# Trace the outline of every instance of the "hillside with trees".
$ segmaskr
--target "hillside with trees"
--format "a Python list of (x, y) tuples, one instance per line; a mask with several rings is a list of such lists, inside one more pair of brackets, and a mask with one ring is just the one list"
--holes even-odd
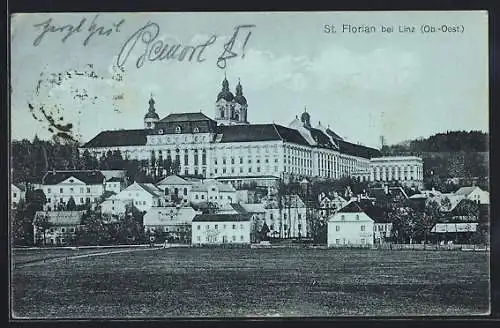
[(436, 134), (427, 138), (423, 138), (404, 142), (394, 145), (382, 147), (381, 152), (383, 156), (421, 156), (424, 162), (424, 183), (426, 188), (431, 188), (433, 187), (442, 191), (452, 191), (457, 189), (457, 186), (476, 184), (484, 189), (489, 190), (488, 184), (489, 168), (489, 134), (479, 131), (452, 131), (448, 132)]

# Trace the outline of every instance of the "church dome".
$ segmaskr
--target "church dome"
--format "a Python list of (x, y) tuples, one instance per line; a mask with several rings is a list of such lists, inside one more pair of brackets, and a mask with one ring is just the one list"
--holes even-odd
[(149, 112), (143, 117), (146, 119), (159, 119), (159, 115), (155, 112)]
[(247, 105), (247, 101), (245, 97), (243, 95), (242, 86), (240, 82), (239, 81), (236, 87), (236, 91), (235, 102), (241, 105)]
[(229, 88), (229, 84), (226, 78), (223, 81), (222, 85), (222, 89), (220, 93), (219, 93), (217, 97), (217, 101), (220, 101), (218, 100), (223, 99), (227, 101), (233, 101), (234, 97), (234, 95), (230, 92)]
[(153, 98), (151, 96), (151, 99), (149, 101), (149, 108), (147, 113), (145, 114), (144, 119), (154, 119), (159, 120), (159, 115), (155, 112), (155, 108), (154, 106), (155, 102)]
[(310, 116), (307, 112), (303, 112), (305, 113), (302, 113), (301, 117), (301, 121), (304, 123), (306, 123), (310, 122)]

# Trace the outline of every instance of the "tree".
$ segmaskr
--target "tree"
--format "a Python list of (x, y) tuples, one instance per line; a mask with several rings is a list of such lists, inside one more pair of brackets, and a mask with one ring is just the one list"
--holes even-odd
[(181, 161), (176, 159), (176, 160), (173, 161), (172, 166), (171, 173), (174, 175), (178, 175), (180, 171), (181, 166), (180, 162)]
[(260, 231), (260, 239), (263, 240), (268, 240), (268, 234), (270, 231), (270, 230), (265, 220)]
[(417, 221), (416, 229), (417, 234), (423, 237), (424, 244), (426, 244), (428, 239), (429, 234), (431, 230), (436, 224), (441, 216), (441, 212), (440, 207), (441, 209), (439, 202), (431, 198), (426, 201), (423, 215), (421, 220)]
[(172, 159), (170, 155), (168, 155), (164, 161), (163, 166), (167, 176), (172, 175)]
[(43, 235), (43, 239), (42, 243), (45, 247), (46, 241), (46, 231), (53, 225), (50, 221), (48, 216), (43, 214), (41, 214), (36, 217), (35, 216), (34, 223), (35, 227), (38, 231), (42, 230), (41, 231)]
[(69, 211), (75, 211), (76, 209), (76, 203), (73, 197), (74, 196), (71, 196), (68, 201), (66, 205), (66, 210)]

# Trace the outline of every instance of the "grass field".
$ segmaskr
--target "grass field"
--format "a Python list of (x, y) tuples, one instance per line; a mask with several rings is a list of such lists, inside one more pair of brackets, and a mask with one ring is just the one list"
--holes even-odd
[[(172, 248), (167, 249), (115, 250), (121, 253), (96, 255), (110, 250), (63, 251), (59, 250), (39, 252), (25, 251), (13, 253), (13, 261), (16, 265), (11, 276), (13, 316), (18, 317), (43, 318), (179, 317), (207, 316), (211, 317), (286, 316), (355, 316), (460, 315), (483, 314), (489, 312), (489, 281), (488, 252), (435, 251), (328, 250), (312, 249), (215, 249)], [(43, 258), (52, 258), (45, 261), (36, 260)], [(83, 256), (90, 252), (95, 256)]]

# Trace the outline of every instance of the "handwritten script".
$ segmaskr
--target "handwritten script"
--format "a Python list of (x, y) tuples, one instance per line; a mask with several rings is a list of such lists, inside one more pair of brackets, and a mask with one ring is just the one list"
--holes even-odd
[[(205, 41), (194, 44), (169, 43), (159, 38), (161, 30), (158, 24), (150, 21), (127, 38), (120, 49), (116, 59), (116, 67), (123, 69), (131, 57), (135, 57), (135, 67), (140, 68), (147, 62), (172, 61), (205, 62), (206, 49), (213, 46), (217, 40), (217, 36), (213, 33)], [(52, 17), (42, 22), (32, 25), (40, 31), (33, 42), (33, 46), (39, 46), (43, 40), (53, 35), (62, 35), (60, 42), (64, 43), (71, 37), (78, 34), (83, 35), (83, 45), (87, 46), (92, 38), (100, 36), (109, 37), (119, 32), (126, 20), (122, 19), (108, 25), (98, 24), (99, 13), (90, 20), (86, 17), (81, 18), (78, 24), (67, 24), (63, 25), (55, 23)], [(239, 56), (244, 59), (247, 44), (252, 34), (253, 24), (243, 24), (235, 26), (229, 39), (224, 45), (216, 62), (218, 67), (222, 69), (226, 68), (228, 60)]]
[[(169, 44), (159, 39), (160, 29), (159, 25), (154, 22), (149, 22), (132, 34), (126, 41), (122, 47), (117, 57), (117, 67), (124, 67), (131, 53), (136, 50), (140, 53), (135, 64), (137, 68), (141, 68), (147, 60), (151, 62), (169, 60), (176, 60), (180, 62), (186, 60), (190, 62), (196, 57), (196, 62), (203, 62), (207, 59), (204, 56), (204, 51), (215, 43), (217, 39), (217, 35), (212, 35), (204, 42), (194, 45), (185, 45), (178, 43)], [(235, 43), (239, 35), (241, 30), (255, 27), (255, 25), (238, 25), (234, 30), (232, 36), (228, 42), (224, 44), (224, 50), (217, 60), (217, 65), (221, 68), (226, 68), (226, 60), (239, 56), (235, 49)], [(241, 56), (244, 57), (244, 51), (252, 31), (246, 30), (246, 37), (240, 50)]]
[(83, 45), (86, 46), (94, 35), (109, 37), (113, 32), (120, 32), (120, 28), (126, 20), (122, 19), (117, 22), (113, 23), (111, 27), (107, 27), (97, 24), (98, 14), (94, 16), (94, 17), (87, 28), (86, 27), (88, 19), (84, 16), (77, 25), (70, 24), (60, 25), (56, 25), (51, 17), (43, 22), (34, 25), (34, 27), (42, 29), (41, 33), (36, 37), (33, 43), (34, 46), (38, 46), (47, 34), (63, 33), (64, 35), (61, 40), (63, 43), (74, 34), (78, 33), (86, 35), (86, 37), (83, 42)]

